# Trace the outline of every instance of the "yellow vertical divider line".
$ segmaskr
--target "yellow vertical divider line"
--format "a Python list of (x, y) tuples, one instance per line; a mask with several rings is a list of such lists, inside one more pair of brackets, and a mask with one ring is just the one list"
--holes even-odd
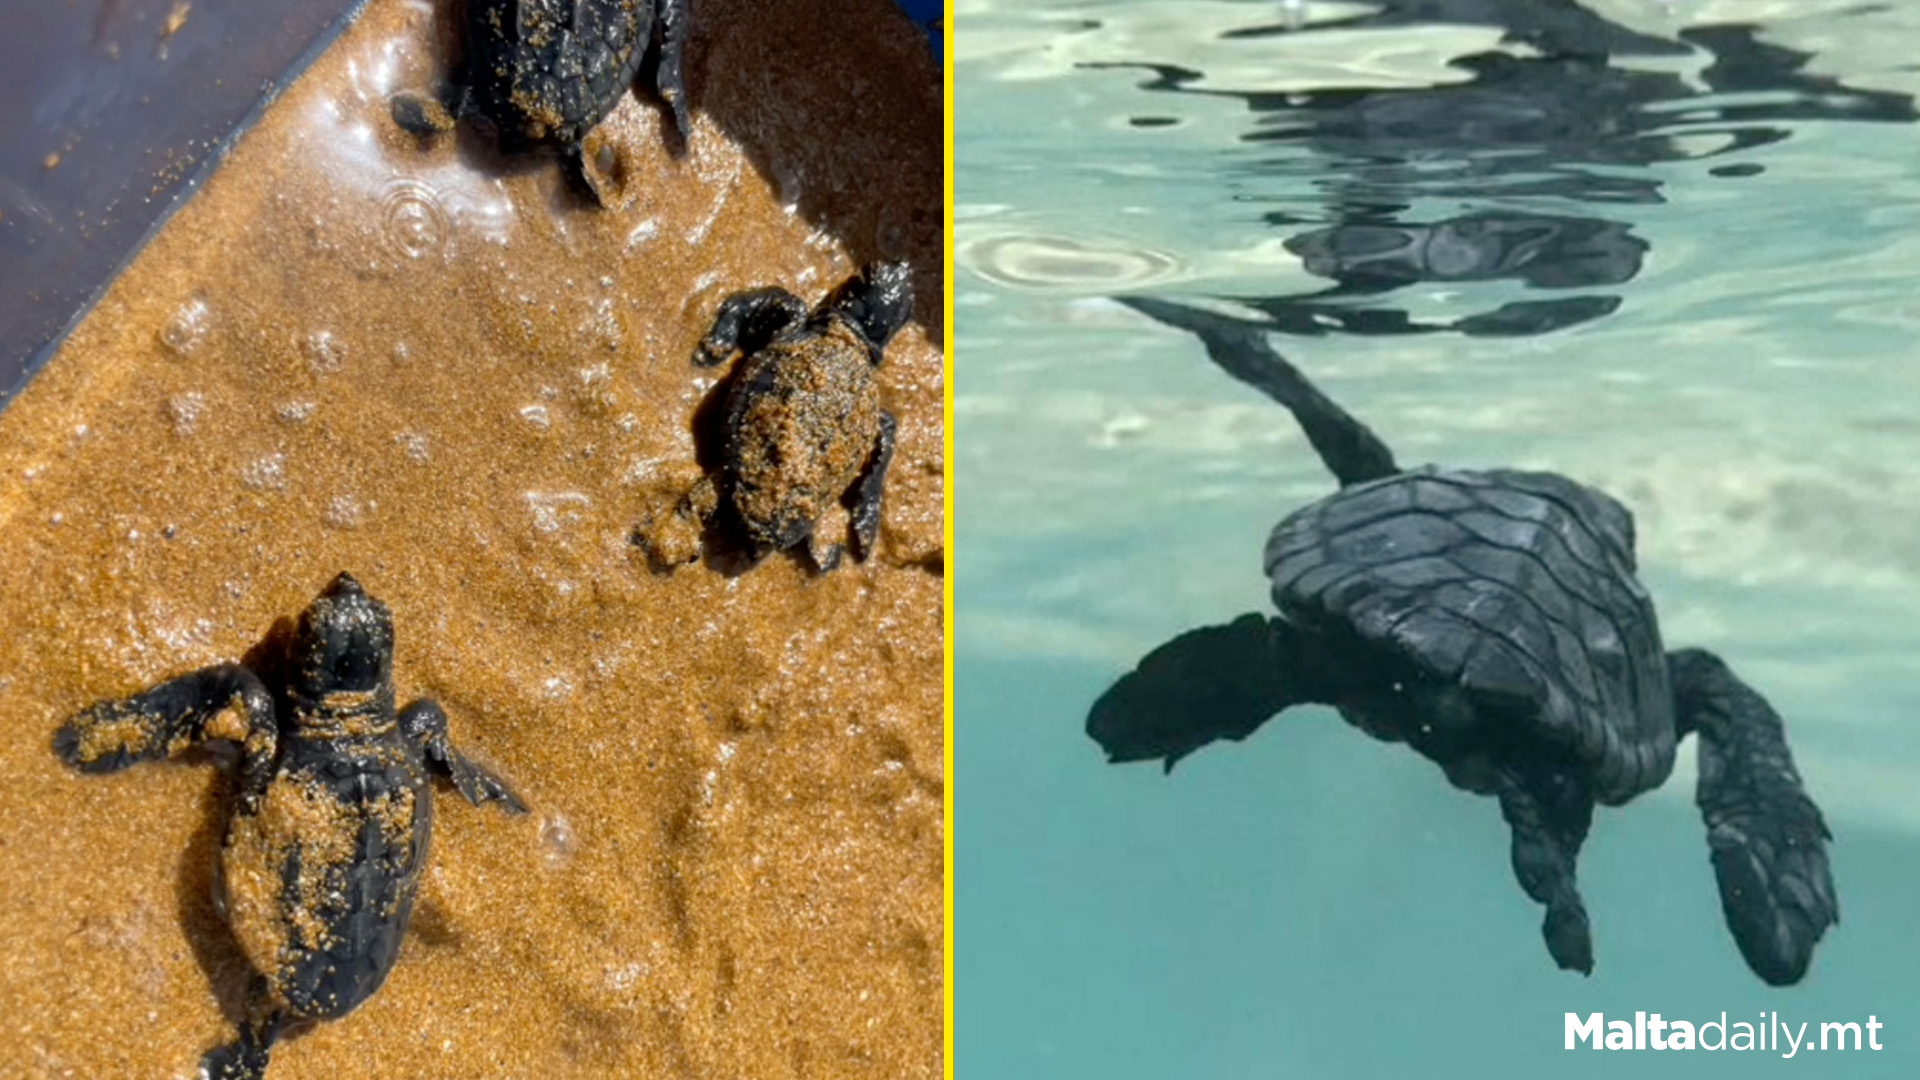
[(944, 125), (943, 212), (943, 306), (944, 346), (942, 391), (943, 403), (943, 694), (944, 726), (943, 741), (944, 793), (943, 806), (944, 964), (942, 992), (944, 1017), (943, 1054), (945, 1080), (954, 1080), (954, 861), (953, 857), (954, 739), (954, 499), (953, 492), (954, 444), (953, 381), (955, 346), (954, 305), (954, 34), (954, 0), (945, 0), (941, 28)]

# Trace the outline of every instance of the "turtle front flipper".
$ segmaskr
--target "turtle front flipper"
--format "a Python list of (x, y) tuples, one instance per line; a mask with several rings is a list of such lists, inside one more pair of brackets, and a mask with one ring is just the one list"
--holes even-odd
[(255, 674), (240, 665), (224, 664), (195, 671), (128, 698), (98, 702), (67, 719), (54, 735), (53, 749), (68, 765), (87, 773), (113, 773), (141, 760), (158, 760), (209, 740), (230, 740), (242, 748), (241, 777), (243, 794), (260, 794), (271, 777), (277, 734), (273, 698)]
[(422, 748), (426, 763), (432, 772), (449, 780), (466, 800), (477, 807), (496, 801), (510, 814), (524, 814), (527, 808), (504, 782), (488, 770), (470, 761), (451, 746), (445, 713), (432, 699), (420, 699), (405, 707), (399, 714), (398, 723), (403, 734)]
[(1511, 865), (1526, 895), (1548, 907), (1541, 930), (1547, 946), (1558, 968), (1592, 974), (1593, 954), (1588, 917), (1576, 885), (1577, 856), (1589, 828), (1593, 804), (1590, 793), (1570, 776), (1556, 770), (1501, 769), (1497, 788), (1503, 815), (1512, 830)]
[(1184, 305), (1147, 297), (1116, 297), (1120, 303), (1166, 325), (1199, 335), (1211, 359), (1232, 377), (1268, 395), (1292, 412), (1313, 448), (1343, 487), (1391, 476), (1401, 471), (1387, 446), (1368, 427), (1330, 399), (1267, 342), (1267, 333), (1260, 325)]
[(1086, 733), (1103, 747), (1111, 764), (1161, 758), (1168, 773), (1180, 759), (1217, 739), (1243, 740), (1274, 715), (1289, 705), (1332, 700), (1323, 687), (1327, 661), (1303, 634), (1282, 619), (1248, 613), (1228, 624), (1190, 630), (1147, 653), (1134, 671), (1122, 677), (1096, 701), (1087, 719)]
[(655, 69), (655, 85), (658, 94), (671, 110), (678, 130), (683, 139), (691, 140), (691, 131), (683, 72), (683, 56), (691, 18), (688, 0), (661, 0), (658, 12), (660, 42)]
[(1746, 963), (1770, 985), (1791, 985), (1802, 979), (1823, 932), (1838, 922), (1838, 907), (1825, 846), (1831, 837), (1820, 812), (1805, 791), (1788, 746), (1780, 718), (1763, 697), (1735, 676), (1717, 656), (1703, 650), (1691, 649), (1668, 653), (1678, 732), (1699, 734), (1697, 802), (1705, 823), (1725, 918)]
[(763, 349), (778, 336), (803, 323), (807, 316), (806, 303), (779, 286), (767, 286), (734, 293), (723, 300), (716, 312), (712, 327), (696, 349), (693, 361), (696, 366), (709, 367), (722, 363), (738, 355), (750, 355)]

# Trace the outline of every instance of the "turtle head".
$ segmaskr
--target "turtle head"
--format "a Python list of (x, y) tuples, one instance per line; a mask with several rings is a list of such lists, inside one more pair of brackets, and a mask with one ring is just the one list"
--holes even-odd
[(333, 693), (377, 691), (391, 685), (392, 621), (386, 606), (368, 594), (350, 574), (342, 572), (301, 612), (292, 642), (292, 689), (312, 701)]
[(877, 262), (867, 266), (859, 277), (849, 281), (836, 292), (829, 302), (830, 310), (844, 318), (855, 327), (871, 346), (873, 363), (877, 365), (887, 343), (912, 315), (914, 304), (911, 267), (903, 262)]

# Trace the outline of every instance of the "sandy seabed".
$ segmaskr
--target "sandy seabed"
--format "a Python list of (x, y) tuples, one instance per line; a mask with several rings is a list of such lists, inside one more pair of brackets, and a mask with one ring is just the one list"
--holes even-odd
[[(187, 1078), (240, 1018), (249, 970), (211, 898), (228, 782), (207, 754), (93, 778), (68, 771), (48, 748), (58, 722), (86, 704), (243, 654), (344, 569), (394, 610), (398, 694), (442, 701), (457, 745), (509, 778), (533, 812), (515, 819), (438, 790), (434, 841), (406, 945), (384, 989), (348, 1017), (287, 1038), (276, 1048), (269, 1077), (937, 1077), (942, 1069), (942, 281), (939, 75), (923, 39), (885, 0), (698, 0), (688, 66), (695, 130), (677, 157), (657, 104), (628, 95), (603, 133), (623, 207), (599, 209), (556, 154), (502, 159), (478, 125), (425, 143), (392, 126), (387, 96), (431, 83), (448, 62), (445, 12), (419, 0), (374, 0), (137, 258), (0, 421), (0, 919), (0, 1075)], [(638, 520), (674, 499), (694, 457), (693, 415), (715, 384), (688, 360), (722, 296), (775, 283), (814, 301), (871, 259), (912, 263), (919, 308), (880, 369), (884, 400), (901, 424), (876, 556), (822, 576), (782, 554), (744, 571), (723, 559), (658, 575), (629, 540)]]

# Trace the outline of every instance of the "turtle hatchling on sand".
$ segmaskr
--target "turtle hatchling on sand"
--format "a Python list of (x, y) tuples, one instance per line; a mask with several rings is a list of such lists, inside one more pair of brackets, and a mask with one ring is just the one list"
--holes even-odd
[(681, 61), (689, 24), (688, 0), (467, 0), (463, 69), (454, 86), (434, 96), (411, 92), (396, 94), (391, 103), (392, 116), (401, 127), (422, 135), (450, 130), (457, 118), (475, 110), (492, 121), (506, 150), (548, 141), (576, 152), (587, 133), (606, 117), (635, 78), (657, 34), (659, 43), (654, 82), (684, 136), (689, 130)]
[(1637, 580), (1632, 516), (1608, 495), (1553, 473), (1399, 466), (1376, 435), (1319, 392), (1248, 323), (1152, 298), (1122, 301), (1163, 323), (1199, 334), (1215, 364), (1288, 407), (1342, 489), (1291, 514), (1273, 530), (1264, 559), (1279, 617), (1246, 614), (1231, 624), (1191, 630), (1150, 653), (1094, 704), (1087, 729), (1115, 762), (1160, 758), (1167, 766), (1214, 739), (1244, 739), (1279, 710), (1296, 704), (1325, 703), (1372, 737), (1408, 745), (1437, 764), (1457, 788), (1497, 797), (1512, 834), (1512, 867), (1527, 895), (1547, 908), (1542, 933), (1561, 968), (1591, 972), (1589, 920), (1576, 885), (1576, 862), (1596, 803), (1618, 806), (1668, 779), (1678, 738), (1698, 735), (1698, 797), (1727, 923), (1750, 968), (1770, 985), (1800, 981), (1822, 934), (1839, 919), (1822, 815), (1804, 790), (1775, 710), (1717, 657), (1698, 648), (1664, 652), (1651, 600)]
[[(837, 566), (843, 546), (815, 535), (820, 518), (835, 504), (851, 496), (851, 539), (855, 558), (865, 560), (877, 540), (884, 480), (892, 457), (896, 424), (881, 406), (876, 372), (888, 342), (913, 312), (911, 270), (904, 262), (871, 264), (810, 313), (802, 300), (776, 286), (733, 294), (720, 304), (712, 328), (696, 351), (694, 363), (710, 367), (740, 356), (726, 399), (719, 476), (703, 476), (677, 510), (679, 533), (693, 533), (715, 511), (742, 531), (755, 557), (806, 543), (815, 566), (824, 571)], [(657, 564), (670, 565), (697, 556), (697, 542), (669, 537), (672, 528), (643, 529), (635, 535)]]
[(223, 844), (216, 894), (234, 935), (256, 974), (238, 1039), (206, 1054), (201, 1065), (208, 1080), (258, 1080), (265, 1072), (272, 1043), (293, 1023), (341, 1018), (379, 989), (398, 955), (427, 851), (432, 817), (430, 775), (445, 778), (474, 805), (493, 802), (518, 815), (525, 808), (500, 779), (462, 756), (449, 745), (445, 714), (433, 700), (421, 699), (396, 712), (391, 678), (392, 626), (388, 609), (343, 572), (304, 610), (293, 633), (282, 685), (270, 689), (256, 672), (234, 663), (186, 674), (127, 699), (98, 702), (64, 722), (54, 738), (57, 755), (82, 772), (107, 773), (213, 741), (238, 745), (237, 792)]

